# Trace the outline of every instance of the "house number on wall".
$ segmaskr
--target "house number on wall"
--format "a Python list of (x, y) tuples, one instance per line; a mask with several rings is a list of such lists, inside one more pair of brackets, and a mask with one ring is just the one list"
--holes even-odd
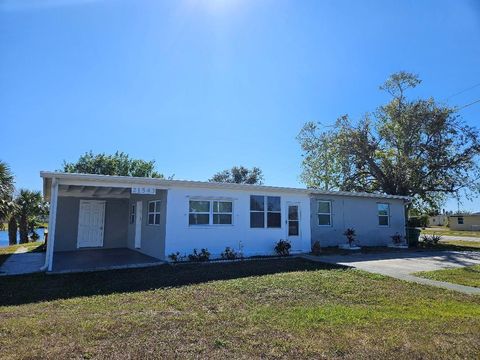
[(141, 194), (150, 195), (154, 195), (156, 194), (156, 190), (155, 188), (147, 187), (132, 187), (131, 189), (131, 193), (134, 194)]

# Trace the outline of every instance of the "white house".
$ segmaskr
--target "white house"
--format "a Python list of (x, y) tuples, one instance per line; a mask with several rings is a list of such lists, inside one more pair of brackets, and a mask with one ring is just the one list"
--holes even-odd
[(50, 172), (41, 172), (44, 186), (44, 197), (51, 203), (49, 235), (45, 268), (49, 270), (65, 270), (78, 267), (88, 268), (145, 263), (168, 260), (168, 255), (178, 252), (182, 255), (189, 255), (195, 249), (207, 248), (213, 257), (219, 257), (227, 246), (246, 256), (274, 254), (274, 246), (281, 239), (290, 240), (293, 253), (309, 252), (313, 242), (318, 240), (321, 246), (336, 246), (346, 241), (343, 233), (346, 228), (355, 228), (361, 245), (387, 245), (395, 233), (405, 235), (404, 205), (410, 200), (405, 197), (363, 193), (329, 192), (306, 189), (252, 185), (82, 174)]

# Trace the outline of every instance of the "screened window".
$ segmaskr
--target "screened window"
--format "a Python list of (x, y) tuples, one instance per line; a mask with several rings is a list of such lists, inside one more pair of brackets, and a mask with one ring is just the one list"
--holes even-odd
[(189, 205), (189, 225), (229, 225), (233, 224), (233, 204), (231, 201), (211, 200), (190, 200)]
[(130, 224), (134, 224), (135, 222), (135, 208), (136, 210), (135, 204), (132, 204), (130, 208)]
[(461, 225), (465, 224), (464, 223), (464, 218), (462, 217), (458, 217), (457, 219), (457, 223)]
[(318, 225), (321, 226), (331, 226), (332, 219), (331, 208), (331, 201), (318, 200), (317, 205), (317, 209)]
[(268, 196), (250, 195), (250, 228), (281, 228), (281, 201), (280, 197), (274, 196)]
[(377, 203), (378, 218), (378, 222), (379, 226), (389, 226), (389, 222), (390, 212), (389, 204), (385, 204), (379, 203), (378, 205)]
[(157, 200), (155, 201), (149, 201), (148, 206), (148, 225), (159, 225), (160, 223), (160, 211), (161, 201)]

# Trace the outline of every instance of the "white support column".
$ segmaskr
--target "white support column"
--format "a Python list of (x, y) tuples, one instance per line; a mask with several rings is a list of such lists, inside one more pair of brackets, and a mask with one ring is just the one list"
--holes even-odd
[(48, 232), (48, 237), (46, 257), (46, 266), (48, 271), (52, 271), (53, 263), (54, 244), (55, 240), (56, 224), (57, 203), (58, 197), (58, 183), (56, 178), (52, 178), (51, 192), (50, 201), (50, 208)]

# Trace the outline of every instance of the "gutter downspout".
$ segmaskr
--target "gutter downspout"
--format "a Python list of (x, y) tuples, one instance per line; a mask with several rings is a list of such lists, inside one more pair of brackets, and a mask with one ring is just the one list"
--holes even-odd
[(48, 229), (49, 229), (47, 246), (45, 260), (45, 264), (39, 269), (42, 271), (51, 271), (53, 262), (53, 253), (55, 237), (56, 219), (57, 206), (58, 192), (58, 180), (54, 177), (52, 178), (51, 191), (50, 207), (49, 222)]

